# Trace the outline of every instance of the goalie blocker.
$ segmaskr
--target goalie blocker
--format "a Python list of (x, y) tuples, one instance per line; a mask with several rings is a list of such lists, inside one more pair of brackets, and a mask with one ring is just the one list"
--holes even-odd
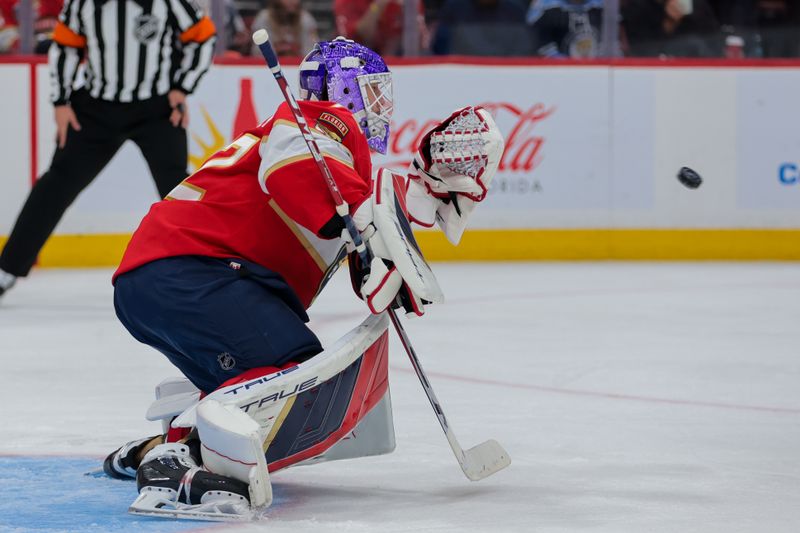
[(293, 465), (390, 453), (395, 445), (388, 381), (388, 321), (384, 315), (372, 315), (329, 348), (308, 361), (282, 369), (271, 368), (255, 369), (224, 385), (198, 402), (190, 389), (168, 384), (175, 393), (158, 399), (147, 412), (148, 420), (174, 419), (172, 427), (196, 428), (199, 439), (190, 438), (183, 443), (168, 443), (156, 446), (146, 455), (137, 471), (137, 483), (140, 495), (129, 509), (130, 513), (207, 520), (248, 520), (271, 503), (270, 473)]
[(365, 300), (372, 313), (381, 313), (398, 300), (409, 314), (420, 316), (424, 314), (423, 304), (443, 303), (444, 296), (436, 278), (426, 261), (416, 241), (407, 217), (405, 177), (391, 170), (382, 167), (373, 181), (371, 198), (362, 204), (353, 215), (354, 223), (373, 254), (369, 269), (364, 269), (359, 256), (355, 251), (347, 230), (342, 230), (342, 238), (349, 242), (349, 263), (354, 291)]

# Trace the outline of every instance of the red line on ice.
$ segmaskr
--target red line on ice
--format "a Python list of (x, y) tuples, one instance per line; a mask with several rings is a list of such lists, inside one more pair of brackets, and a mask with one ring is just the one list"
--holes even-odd
[[(429, 376), (455, 381), (535, 391), (577, 396), (666, 404), (717, 408), (744, 411), (753, 411), (777, 413), (800, 414), (800, 408), (722, 403), (722, 402), (701, 401), (651, 397), (629, 394), (563, 388), (521, 383), (517, 383), (481, 378), (475, 378), (437, 372), (425, 372)], [(391, 370), (406, 373), (413, 373), (413, 369), (401, 368), (392, 365)]]

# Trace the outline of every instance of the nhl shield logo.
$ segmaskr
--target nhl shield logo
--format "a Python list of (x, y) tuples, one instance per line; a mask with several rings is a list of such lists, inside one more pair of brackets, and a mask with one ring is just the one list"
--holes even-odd
[(159, 32), (160, 22), (159, 18), (149, 14), (142, 14), (135, 18), (134, 36), (140, 43), (145, 43), (155, 38)]
[(227, 352), (222, 352), (224, 353), (219, 354), (217, 358), (219, 364), (222, 369), (226, 371), (230, 370), (234, 368), (236, 363), (233, 356)]

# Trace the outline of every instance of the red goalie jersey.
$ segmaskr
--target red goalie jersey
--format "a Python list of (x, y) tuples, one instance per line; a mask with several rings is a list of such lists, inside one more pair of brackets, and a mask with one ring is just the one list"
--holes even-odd
[[(307, 308), (327, 278), (344, 257), (343, 242), (339, 237), (339, 224), (332, 198), (287, 105), (283, 103), (271, 119), (243, 134), (208, 160), (169, 194), (166, 199), (153, 205), (134, 234), (114, 278), (149, 262), (163, 258), (186, 255), (246, 259), (282, 275)], [(369, 196), (371, 188), (371, 159), (366, 139), (351, 113), (341, 106), (331, 102), (300, 102), (301, 109), (308, 122), (345, 201), (354, 209)]]

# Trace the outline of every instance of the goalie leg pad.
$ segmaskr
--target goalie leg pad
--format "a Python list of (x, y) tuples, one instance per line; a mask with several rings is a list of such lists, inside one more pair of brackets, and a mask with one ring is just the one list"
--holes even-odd
[(212, 400), (198, 405), (197, 420), (197, 427), (201, 443), (201, 453), (205, 468), (211, 472), (231, 477), (248, 485), (250, 504), (257, 509), (268, 506), (272, 500), (272, 494), (265, 457), (262, 448), (264, 439), (261, 435), (259, 424), (249, 416), (235, 406), (227, 406)]
[[(264, 448), (270, 472), (294, 465), (323, 454), (354, 429), (388, 392), (388, 316), (383, 315), (370, 315), (362, 323), (314, 358), (294, 366), (242, 382), (237, 381), (212, 393), (198, 404), (213, 400), (236, 407), (254, 419), (261, 427), (261, 433), (266, 436)], [(173, 422), (173, 426), (181, 427), (198, 425), (199, 415), (195, 407), (184, 412)], [(390, 417), (384, 423), (391, 424)]]
[(155, 387), (155, 400), (146, 413), (146, 418), (152, 421), (161, 420), (163, 433), (168, 435), (167, 441), (176, 442), (185, 435), (177, 435), (171, 434), (169, 425), (172, 419), (199, 400), (201, 392), (190, 380), (184, 377), (173, 377), (165, 379)]
[(390, 394), (388, 388), (382, 399), (363, 419), (352, 431), (336, 443), (332, 448), (320, 455), (298, 464), (315, 464), (321, 462), (381, 455), (393, 452), (396, 445)]

